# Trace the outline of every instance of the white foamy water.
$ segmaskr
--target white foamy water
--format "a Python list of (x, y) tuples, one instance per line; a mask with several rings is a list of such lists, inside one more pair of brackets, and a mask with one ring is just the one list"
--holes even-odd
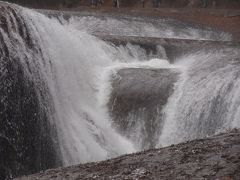
[[(44, 79), (50, 94), (52, 101), (54, 112), (49, 113), (50, 118), (56, 126), (63, 161), (64, 165), (69, 165), (86, 162), (103, 160), (109, 158), (122, 154), (134, 152), (135, 148), (130, 141), (118, 134), (112, 126), (112, 121), (108, 115), (106, 107), (107, 100), (111, 89), (109, 79), (111, 71), (116, 69), (116, 67), (121, 68), (131, 67), (142, 68), (161, 68), (172, 67), (166, 60), (154, 59), (148, 62), (143, 61), (155, 57), (150, 53), (148, 56), (144, 49), (138, 46), (129, 44), (125, 46), (116, 47), (108, 44), (75, 28), (71, 24), (61, 25), (56, 19), (50, 19), (33, 11), (27, 9), (23, 9), (21, 14), (27, 26), (28, 32), (31, 38), (36, 42), (35, 46), (40, 47), (42, 54), (30, 54), (23, 43), (22, 54), (27, 54), (28, 58), (24, 64), (27, 70), (30, 63), (31, 72), (28, 73), (37, 83), (38, 78), (34, 72), (37, 70)], [(160, 46), (156, 56), (163, 57), (167, 55)]]
[(168, 60), (164, 59), (151, 59), (147, 61), (135, 61), (127, 62), (122, 62), (112, 63), (114, 64), (110, 67), (108, 68), (113, 69), (117, 70), (116, 71), (120, 69), (129, 68), (135, 68), (152, 69), (167, 69), (174, 68), (178, 68), (180, 67), (170, 64)]
[(29, 10), (24, 9), (23, 16), (26, 22), (32, 37), (38, 42), (44, 55), (44, 59), (38, 61), (44, 61), (49, 62), (47, 66), (39, 63), (37, 67), (32, 68), (39, 68), (43, 76), (45, 76), (50, 93), (52, 97), (55, 113), (50, 115), (57, 127), (58, 137), (62, 154), (64, 165), (68, 165), (93, 161), (98, 161), (117, 156), (121, 154), (133, 152), (134, 148), (130, 142), (118, 134), (111, 126), (111, 121), (98, 100), (99, 88), (103, 86), (101, 79), (103, 69), (113, 63), (113, 54), (107, 54), (105, 50), (114, 49), (103, 42), (85, 33), (79, 31), (68, 26), (63, 26), (55, 20), (51, 20), (39, 14)]
[(240, 81), (239, 50), (238, 48), (228, 49), (227, 48), (223, 50), (214, 50), (210, 53), (204, 53), (202, 52), (180, 58), (178, 63), (182, 65), (182, 73), (179, 80), (175, 85), (175, 90), (173, 94), (170, 98), (164, 110), (165, 116), (163, 129), (159, 141), (159, 146), (165, 146), (181, 142), (198, 138), (201, 138), (236, 128), (240, 127), (239, 120), (240, 100), (238, 96), (240, 89)]
[[(21, 64), (24, 68), (29, 79), (40, 89), (48, 89), (50, 103), (46, 106), (39, 94), (40, 105), (48, 112), (48, 119), (56, 126), (63, 164), (68, 165), (101, 160), (136, 151), (132, 142), (118, 133), (112, 125), (112, 120), (108, 114), (107, 104), (112, 90), (110, 79), (112, 75), (122, 68), (167, 69), (176, 68), (182, 70), (179, 81), (175, 84), (174, 92), (162, 111), (165, 113), (164, 124), (158, 145), (163, 146), (209, 135), (220, 132), (240, 126), (239, 120), (240, 112), (238, 95), (240, 89), (239, 64), (236, 59), (239, 55), (239, 49), (227, 49), (222, 52), (218, 50), (212, 53), (200, 53), (183, 57), (174, 64), (169, 64), (164, 47), (157, 46), (157, 53), (148, 53), (139, 46), (130, 44), (117, 47), (102, 41), (88, 33), (96, 34), (127, 35), (155, 37), (175, 37), (197, 39), (215, 39), (230, 40), (230, 35), (222, 33), (215, 33), (209, 30), (199, 30), (192, 28), (181, 29), (183, 25), (177, 25), (172, 22), (160, 21), (144, 22), (142, 18), (125, 19), (87, 17), (74, 18), (62, 26), (57, 19), (50, 19), (40, 14), (30, 10), (20, 8), (19, 13), (25, 27), (21, 33), (18, 27), (18, 22), (12, 13), (7, 20), (9, 25), (13, 19), (14, 27), (10, 27), (9, 37), (0, 26), (1, 35), (12, 57), (18, 57)], [(28, 37), (31, 41), (27, 42), (22, 36)]]
[(114, 16), (107, 15), (105, 16), (88, 16), (84, 15), (84, 16), (75, 17), (73, 16), (68, 22), (60, 18), (63, 23), (68, 23), (75, 27), (75, 28), (80, 30), (85, 31), (91, 34), (102, 35), (132, 36), (143, 37), (173, 38), (187, 39), (210, 40), (217, 40), (221, 39), (223, 41), (227, 41), (231, 40), (231, 35), (227, 33), (223, 32), (216, 32), (209, 28), (197, 27), (193, 25), (169, 19), (162, 19), (160, 18), (156, 19), (144, 17)]

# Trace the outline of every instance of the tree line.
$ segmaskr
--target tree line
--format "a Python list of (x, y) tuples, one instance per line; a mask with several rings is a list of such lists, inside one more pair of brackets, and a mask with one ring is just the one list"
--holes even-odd
[(61, 7), (59, 6), (66, 7), (73, 7), (79, 3), (80, 3), (81, 0), (2, 0), (4, 1), (11, 2), (9, 3), (14, 3), (26, 6), (34, 7), (38, 8), (36, 7)]
[[(88, 4), (90, 5), (92, 0), (1, 0), (3, 1), (7, 1), (13, 3), (19, 4), (25, 6), (37, 8), (54, 8), (65, 7), (69, 8), (74, 7), (81, 4), (82, 3)], [(161, 0), (162, 3), (171, 4), (176, 4), (181, 2), (181, 4), (189, 4), (187, 3), (191, 0)], [(219, 4), (223, 4), (225, 5), (233, 3), (240, 3), (240, 0), (217, 0), (216, 2)], [(142, 0), (121, 0), (124, 5), (131, 5), (139, 2)], [(108, 1), (113, 1), (111, 0), (104, 0), (105, 2)], [(214, 0), (206, 0), (210, 2)], [(147, 1), (149, 0), (144, 0)], [(203, 0), (198, 0), (201, 1)]]

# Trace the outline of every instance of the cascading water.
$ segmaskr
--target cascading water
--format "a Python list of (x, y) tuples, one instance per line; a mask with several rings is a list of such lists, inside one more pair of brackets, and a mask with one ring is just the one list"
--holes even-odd
[[(104, 86), (108, 87), (108, 82), (103, 81), (105, 78), (103, 72), (106, 67), (106, 75), (109, 69), (114, 69), (119, 62), (133, 62), (142, 61), (155, 56), (162, 57), (167, 56), (161, 47), (156, 55), (151, 54), (147, 55), (145, 51), (138, 46), (129, 44), (125, 46), (116, 47), (108, 44), (96, 38), (74, 28), (70, 25), (62, 25), (55, 19), (50, 19), (41, 14), (25, 8), (15, 7), (17, 10), (13, 9), (6, 18), (8, 30), (1, 29), (1, 34), (6, 47), (13, 57), (18, 57), (26, 75), (37, 87), (36, 91), (47, 90), (47, 100), (43, 98), (39, 94), (38, 101), (44, 112), (47, 111), (47, 118), (56, 129), (62, 159), (64, 166), (80, 163), (103, 160), (107, 158), (114, 157), (118, 155), (135, 151), (133, 145), (114, 130), (111, 126), (111, 121), (104, 106), (106, 105), (104, 97), (98, 97), (109, 91), (105, 87), (106, 92), (103, 92)], [(23, 30), (19, 31), (21, 25), (19, 21), (25, 22)], [(26, 40), (34, 41), (28, 45)], [(15, 43), (11, 39), (16, 39)], [(36, 52), (31, 49), (37, 49)]]
[(240, 89), (240, 70), (239, 61), (240, 54), (239, 48), (225, 48), (221, 50), (217, 49), (212, 49), (212, 51), (207, 53), (199, 51), (198, 53), (180, 58), (177, 63), (182, 64), (183, 68), (180, 80), (176, 84), (174, 94), (170, 98), (164, 110), (165, 116), (165, 122), (159, 142), (159, 145), (166, 146), (171, 144), (193, 139), (205, 137), (213, 134), (240, 127), (239, 115), (240, 101), (238, 97)]
[[(117, 133), (111, 126), (111, 121), (98, 102), (98, 97), (99, 88), (104, 82), (99, 79), (104, 68), (114, 63), (111, 58), (116, 57), (116, 49), (93, 37), (67, 26), (62, 26), (58, 21), (49, 19), (43, 15), (34, 12), (30, 10), (17, 7), (13, 7), (17, 9), (5, 9), (6, 13), (4, 17), (6, 28), (1, 27), (1, 52), (3, 52), (1, 62), (6, 59), (6, 63), (19, 64), (19, 68), (23, 69), (25, 79), (22, 83), (30, 84), (34, 84), (34, 88), (37, 94), (38, 100), (38, 105), (41, 112), (47, 113), (38, 119), (41, 123), (45, 118), (56, 128), (58, 143), (60, 148), (60, 152), (63, 165), (68, 165), (93, 161), (97, 161), (116, 156), (121, 154), (133, 152), (134, 148), (132, 144)], [(14, 138), (7, 138), (7, 144), (15, 148), (19, 157), (23, 157), (23, 163), (26, 159), (21, 155), (26, 147), (19, 148), (22, 146), (21, 141)], [(6, 129), (2, 129), (1, 137), (10, 136), (7, 132), (8, 122), (14, 124), (8, 116), (6, 124)], [(25, 171), (35, 172), (37, 172), (31, 166), (25, 167)], [(14, 69), (8, 69), (3, 66), (2, 77), (5, 71), (11, 71)], [(30, 134), (31, 129), (21, 130), (26, 134)], [(130, 56), (122, 53), (120, 60)], [(19, 101), (16, 95), (12, 101)], [(42, 158), (37, 155), (32, 156), (37, 159)], [(105, 51), (114, 51), (108, 55)], [(33, 116), (39, 116), (39, 113), (33, 113)], [(36, 150), (43, 148), (36, 145)], [(19, 129), (14, 129), (19, 135)], [(9, 171), (5, 166), (3, 171)], [(18, 174), (24, 173), (23, 169), (22, 172), (16, 172)], [(14, 174), (15, 172), (4, 172)], [(45, 168), (41, 165), (40, 169)], [(19, 147), (16, 142), (20, 143)], [(27, 139), (30, 137), (22, 137)], [(50, 137), (42, 137), (45, 139)], [(38, 127), (41, 129), (45, 127)], [(52, 167), (56, 165), (49, 165)]]
[(210, 28), (206, 28), (173, 20), (171, 19), (151, 18), (147, 17), (121, 16), (101, 16), (97, 14), (95, 16), (82, 14), (80, 17), (72, 17), (67, 21), (63, 18), (59, 18), (62, 23), (68, 22), (77, 29), (80, 29), (86, 31), (91, 34), (100, 35), (108, 35), (125, 36), (148, 37), (171, 38), (191, 39), (206, 40), (217, 40), (221, 39), (223, 41), (227, 41), (231, 40), (231, 34), (226, 33), (214, 31)]
[(58, 137), (62, 154), (64, 165), (69, 165), (82, 162), (97, 161), (116, 156), (117, 155), (134, 151), (133, 145), (114, 131), (107, 115), (102, 112), (100, 107), (97, 102), (98, 83), (101, 72), (101, 68), (108, 66), (113, 62), (102, 48), (107, 45), (93, 37), (68, 27), (61, 26), (57, 21), (51, 20), (41, 15), (29, 10), (24, 10), (23, 16), (29, 27), (33, 28), (32, 32), (36, 38), (41, 39), (43, 52), (47, 55), (50, 60), (52, 70), (41, 67), (41, 71), (46, 73), (48, 87), (53, 98), (55, 112), (54, 117), (58, 132)]
[[(89, 16), (70, 19), (69, 23), (63, 22), (59, 24), (59, 19), (50, 19), (43, 15), (31, 10), (12, 5), (11, 9), (6, 5), (2, 7), (0, 34), (0, 50), (1, 60), (0, 75), (8, 89), (0, 86), (1, 99), (0, 118), (4, 119), (3, 128), (0, 132), (0, 146), (3, 139), (6, 146), (17, 154), (16, 160), (22, 163), (8, 169), (16, 169), (16, 172), (3, 168), (9, 174), (17, 175), (26, 174), (53, 167), (102, 160), (123, 154), (158, 146), (163, 146), (209, 135), (240, 126), (238, 118), (240, 113), (238, 95), (240, 89), (239, 74), (239, 47), (225, 48), (207, 53), (203, 50), (180, 57), (172, 65), (167, 62), (167, 54), (162, 46), (158, 45), (155, 52), (148, 52), (139, 46), (130, 44), (117, 46), (103, 41), (87, 33), (104, 34), (161, 37), (189, 38), (193, 39), (230, 40), (230, 35), (219, 32), (215, 33), (209, 29), (186, 28), (178, 32), (185, 24), (176, 24), (176, 22), (155, 20), (145, 23), (146, 19), (136, 18), (99, 18)], [(130, 97), (126, 92), (111, 94), (118, 91), (117, 87), (130, 92)], [(141, 92), (134, 97), (141, 100), (131, 99), (134, 92)], [(129, 71), (122, 71), (122, 77), (118, 74), (123, 68)], [(49, 148), (50, 153), (43, 150)], [(131, 71), (136, 74), (131, 77)], [(48, 158), (52, 161), (48, 165)], [(2, 170), (0, 165), (0, 178)], [(7, 137), (14, 134), (13, 138)], [(28, 165), (24, 165), (25, 159)], [(33, 164), (39, 164), (36, 168)], [(126, 94), (129, 98), (124, 98)], [(30, 139), (27, 143), (25, 139)], [(120, 104), (119, 99), (123, 100)]]

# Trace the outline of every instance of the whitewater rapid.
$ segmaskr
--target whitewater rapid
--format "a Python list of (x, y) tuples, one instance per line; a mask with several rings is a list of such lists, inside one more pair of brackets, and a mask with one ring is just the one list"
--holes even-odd
[(64, 165), (70, 165), (74, 164), (107, 159), (121, 154), (133, 152), (134, 148), (130, 142), (118, 134), (111, 126), (111, 122), (108, 116), (102, 111), (97, 99), (97, 95), (99, 90), (99, 86), (98, 82), (102, 82), (99, 78), (101, 75), (102, 68), (111, 65), (112, 60), (108, 54), (104, 51), (104, 47), (108, 48), (105, 43), (89, 35), (68, 26), (63, 26), (55, 20), (51, 20), (40, 14), (24, 9), (23, 16), (28, 24), (28, 27), (32, 28), (33, 37), (39, 41), (42, 50), (49, 60), (50, 66), (38, 66), (46, 77), (47, 84), (51, 95), (53, 99), (55, 113), (51, 115), (57, 127), (58, 136)]
[(213, 40), (230, 41), (232, 38), (231, 34), (225, 32), (217, 31), (207, 27), (198, 26), (193, 24), (181, 22), (171, 19), (154, 18), (133, 16), (123, 15), (107, 15), (103, 16), (98, 14), (94, 15), (88, 15), (83, 13), (78, 16), (73, 16), (67, 20), (60, 16), (59, 19), (63, 24), (71, 24), (75, 28), (89, 33), (95, 35), (100, 35), (123, 36), (147, 37), (168, 38), (186, 39), (207, 40)]
[[(108, 114), (106, 107), (107, 100), (111, 90), (109, 77), (111, 76), (109, 72), (116, 71), (117, 68), (136, 67), (156, 68), (163, 66), (170, 66), (167, 60), (160, 60), (156, 59), (148, 62), (145, 61), (151, 59), (151, 55), (146, 55), (145, 49), (129, 44), (124, 47), (117, 47), (108, 44), (94, 37), (83, 31), (81, 31), (68, 24), (64, 25), (60, 24), (58, 20), (48, 18), (43, 15), (22, 7), (19, 12), (25, 23), (30, 37), (36, 43), (32, 45), (40, 49), (41, 53), (32, 53), (24, 43), (25, 39), (21, 39), (17, 32), (13, 32), (12, 36), (22, 42), (17, 48), (20, 58), (24, 53), (27, 58), (22, 58), (24, 68), (35, 83), (44, 80), (44, 85), (46, 85), (52, 102), (47, 105), (53, 110), (47, 114), (52, 123), (56, 126), (61, 155), (64, 166), (93, 161), (98, 161), (117, 156), (121, 154), (135, 152), (136, 150), (133, 144), (128, 140), (117, 132), (112, 125), (112, 121)], [(159, 56), (165, 56), (165, 51), (162, 55), (162, 47), (158, 51)], [(44, 104), (41, 98), (39, 98), (40, 104)], [(12, 40), (5, 39), (6, 43)], [(11, 44), (8, 48), (11, 49)]]
[(239, 48), (225, 48), (224, 50), (220, 49), (212, 49), (211, 52), (199, 52), (191, 55), (187, 55), (178, 59), (177, 64), (181, 64), (181, 74), (179, 80), (175, 85), (174, 91), (173, 95), (169, 98), (168, 102), (163, 110), (165, 115), (163, 128), (159, 140), (159, 146), (166, 146), (194, 139), (206, 137), (223, 132), (226, 132), (235, 128), (240, 128), (240, 101), (239, 97), (240, 87), (240, 73), (239, 59), (240, 53)]
[[(60, 23), (59, 19), (49, 18), (44, 15), (29, 9), (17, 7), (18, 20), (12, 12), (7, 18), (7, 31), (0, 26), (0, 33), (10, 56), (16, 58), (24, 69), (24, 73), (35, 86), (38, 96), (39, 104), (47, 113), (47, 118), (56, 128), (61, 157), (64, 166), (94, 161), (98, 161), (145, 149), (140, 146), (136, 147), (135, 140), (144, 137), (136, 137), (141, 132), (137, 126), (136, 132), (127, 132), (137, 139), (130, 139), (116, 130), (112, 118), (109, 113), (108, 103), (112, 90), (112, 76), (116, 75), (119, 70), (130, 68), (168, 70), (175, 69), (179, 70), (180, 74), (177, 81), (174, 85), (174, 91), (171, 95), (159, 114), (154, 114), (163, 124), (156, 147), (160, 147), (210, 135), (231, 129), (240, 127), (240, 103), (238, 96), (240, 90), (239, 63), (239, 48), (227, 48), (223, 50), (216, 49), (208, 53), (200, 50), (195, 53), (185, 55), (174, 60), (173, 64), (168, 63), (166, 50), (159, 45), (155, 54), (146, 52), (141, 46), (129, 44), (118, 46), (103, 41), (89, 34), (133, 35), (138, 36), (188, 38), (194, 39), (231, 40), (230, 35), (225, 33), (215, 33), (209, 30), (197, 30), (197, 28), (187, 28), (180, 31), (174, 22), (158, 21), (154, 20), (146, 24), (143, 19), (136, 18), (130, 19), (99, 18), (89, 17), (73, 18), (68, 22)], [(137, 114), (129, 117), (138, 118)], [(19, 28), (20, 24), (23, 28)]]

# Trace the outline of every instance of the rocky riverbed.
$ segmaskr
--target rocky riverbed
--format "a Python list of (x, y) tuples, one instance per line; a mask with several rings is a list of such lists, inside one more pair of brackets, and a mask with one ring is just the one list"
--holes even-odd
[(230, 132), (203, 139), (199, 139), (164, 148), (150, 150), (134, 154), (126, 155), (113, 159), (105, 161), (85, 164), (63, 168), (55, 169), (50, 170), (26, 177), (16, 178), (19, 180), (35, 180), (72, 179), (140, 179), (222, 179), (220, 180), (229, 179), (240, 179), (240, 130), (235, 130)]

